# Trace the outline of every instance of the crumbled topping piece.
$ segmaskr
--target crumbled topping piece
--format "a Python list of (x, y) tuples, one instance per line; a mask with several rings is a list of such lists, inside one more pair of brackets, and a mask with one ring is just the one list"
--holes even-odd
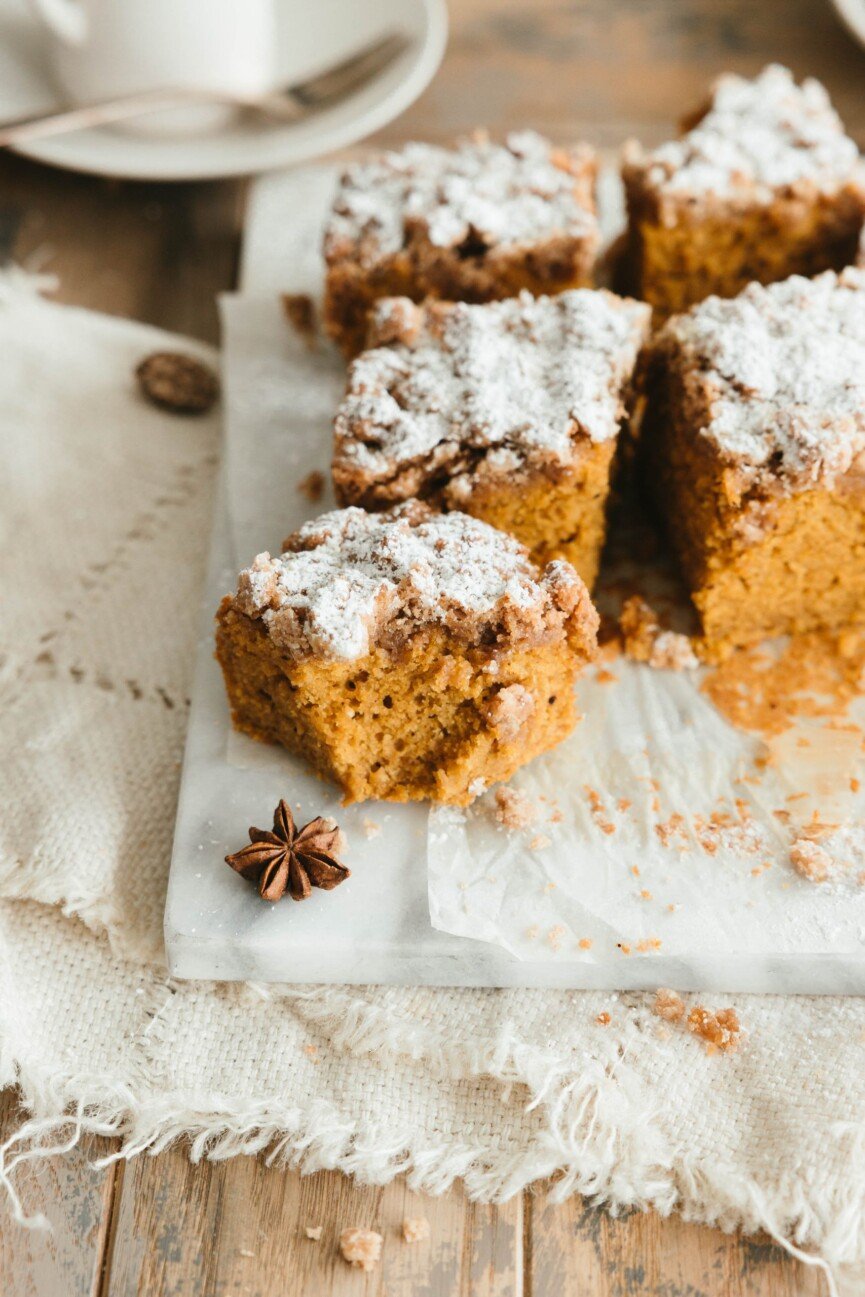
[(544, 834), (538, 834), (532, 838), (528, 844), (530, 850), (537, 851), (544, 850), (550, 846), (552, 841), (550, 837)]
[(666, 988), (659, 988), (655, 993), (655, 1000), (651, 1010), (659, 1017), (670, 1022), (680, 1022), (685, 1014), (684, 1000), (674, 991)]
[(340, 1234), (339, 1247), (343, 1258), (352, 1266), (367, 1272), (372, 1271), (380, 1259), (383, 1241), (382, 1235), (374, 1231), (358, 1227), (344, 1229)]
[(497, 691), (486, 708), (486, 718), (500, 742), (511, 742), (516, 738), (535, 710), (535, 701), (533, 695), (521, 684), (513, 684)]
[(303, 526), (285, 542), (286, 550), (279, 559), (263, 553), (240, 575), (234, 607), (251, 618), (261, 618), (273, 642), (290, 657), (352, 661), (369, 653), (372, 643), (403, 644), (421, 628), (439, 626), (461, 642), (473, 643), (483, 639), (504, 649), (566, 639), (575, 652), (587, 657), (594, 653), (598, 618), (583, 582), (569, 564), (557, 559), (540, 572), (518, 541), (476, 519), (459, 513), (440, 514), (418, 501), (411, 501), (380, 515), (353, 508), (325, 514)]
[(788, 69), (773, 63), (752, 80), (726, 73), (713, 86), (708, 109), (682, 138), (666, 143), (646, 155), (633, 142), (625, 148), (625, 166), (638, 169), (646, 186), (669, 201), (683, 203), (707, 195), (728, 198), (745, 193), (755, 201), (770, 202), (777, 190), (805, 186), (826, 193), (833, 193), (857, 171), (859, 156), (855, 143), (847, 136), (823, 86), (810, 77), (797, 86)]
[(402, 1232), (404, 1240), (408, 1243), (416, 1243), (424, 1241), (430, 1238), (430, 1224), (426, 1217), (404, 1218), (402, 1225)]
[(689, 1011), (686, 1022), (688, 1029), (706, 1043), (708, 1052), (735, 1052), (739, 1044), (741, 1028), (737, 1013), (733, 1008), (722, 1009), (714, 1013), (699, 1004)]
[(317, 1226), (305, 1226), (305, 1234), (306, 1238), (312, 1241), (318, 1241), (322, 1238), (323, 1228), (322, 1224)]
[(605, 1026), (609, 1025), (611, 1021), (611, 1016), (608, 1011), (603, 1011), (596, 1016), (595, 1021), (598, 1025)]
[(364, 265), (400, 251), (410, 239), (421, 237), (436, 247), (451, 248), (471, 240), (481, 248), (537, 242), (559, 235), (592, 235), (598, 231), (592, 196), (594, 164), (592, 152), (584, 146), (569, 152), (556, 148), (535, 132), (510, 133), (501, 146), (480, 131), (451, 150), (422, 143), (410, 143), (398, 152), (387, 152), (350, 166), (343, 174), (325, 235), (325, 255), (329, 261), (351, 254)]
[(634, 660), (646, 663), (653, 668), (678, 671), (697, 668), (699, 662), (688, 636), (680, 633), (662, 629), (654, 609), (640, 596), (635, 595), (626, 600), (619, 618), (619, 626), (622, 634), (625, 655)]
[(798, 873), (812, 882), (821, 883), (828, 881), (832, 873), (833, 865), (832, 858), (826, 850), (817, 843), (806, 837), (801, 837), (794, 842), (790, 849), (790, 861)]
[(857, 464), (865, 449), (865, 270), (849, 266), (839, 274), (829, 271), (810, 279), (797, 276), (766, 286), (752, 283), (733, 299), (710, 298), (667, 322), (653, 343), (653, 354), (674, 356), (676, 365), (689, 374), (689, 387), (708, 406), (699, 435), (714, 446), (725, 462), (738, 469), (744, 488), (750, 483), (789, 490), (830, 484)]
[(135, 372), (142, 394), (154, 404), (173, 413), (186, 414), (202, 414), (211, 409), (219, 395), (219, 381), (211, 368), (201, 361), (189, 355), (171, 352), (152, 353), (139, 363)]
[(510, 830), (521, 830), (531, 825), (537, 820), (539, 811), (537, 806), (524, 792), (505, 786), (496, 789), (494, 797), (495, 801), (495, 817), (502, 826)]
[(287, 320), (297, 333), (310, 345), (315, 342), (318, 330), (316, 309), (312, 298), (307, 294), (298, 294), (282, 293), (281, 298), (282, 305)]
[[(570, 464), (583, 445), (615, 439), (624, 413), (624, 393), (649, 326), (650, 307), (600, 290), (576, 289), (551, 297), (520, 296), (481, 305), (431, 303), (422, 309), (400, 299), (381, 301), (373, 311), (370, 346), (350, 368), (347, 393), (335, 421), (334, 481), (351, 490), (353, 500), (385, 483), (390, 497), (415, 495), (426, 480), (448, 478), (448, 502), (457, 507), (472, 491), (475, 477), (502, 478), (528, 469)], [(402, 335), (394, 326), (395, 317), (411, 322)]]
[(326, 483), (325, 475), (320, 470), (313, 470), (297, 482), (296, 490), (312, 503), (317, 503), (322, 497)]

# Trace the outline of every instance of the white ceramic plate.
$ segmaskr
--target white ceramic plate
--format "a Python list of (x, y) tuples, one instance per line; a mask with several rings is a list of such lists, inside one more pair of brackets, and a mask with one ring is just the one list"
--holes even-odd
[[(339, 105), (302, 123), (287, 125), (243, 119), (211, 134), (179, 138), (151, 137), (103, 127), (36, 142), (19, 151), (53, 166), (123, 178), (154, 180), (207, 179), (260, 172), (292, 165), (357, 141), (392, 120), (416, 99), (433, 77), (444, 52), (447, 30), (446, 0), (319, 0), (313, 6), (283, 5), (279, 36), (279, 82), (288, 83), (327, 67), (383, 32), (399, 29), (412, 39), (406, 52), (378, 78)], [(0, 121), (60, 104), (46, 64), (41, 30), (24, 0), (0, 0)], [(302, 25), (287, 19), (302, 9)]]

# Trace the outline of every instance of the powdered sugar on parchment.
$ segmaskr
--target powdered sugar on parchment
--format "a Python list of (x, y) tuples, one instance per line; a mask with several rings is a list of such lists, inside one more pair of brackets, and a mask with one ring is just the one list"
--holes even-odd
[[(425, 459), (428, 471), (458, 473), (466, 460), (485, 453), (487, 468), (507, 473), (533, 460), (571, 462), (577, 438), (601, 442), (616, 437), (624, 408), (623, 397), (652, 314), (646, 304), (617, 297), (608, 292), (582, 289), (537, 299), (525, 292), (518, 297), (480, 306), (461, 304), (417, 310), (417, 327), (407, 342), (362, 353), (351, 368), (347, 394), (336, 420), (335, 474), (343, 460), (347, 469), (363, 471), (373, 479), (389, 475), (394, 466)], [(394, 303), (384, 302), (378, 311), (391, 312)]]
[(591, 196), (592, 154), (585, 146), (565, 154), (532, 130), (509, 134), (502, 146), (480, 133), (459, 143), (454, 150), (413, 142), (398, 152), (387, 152), (351, 166), (344, 174), (325, 236), (326, 253), (348, 245), (372, 257), (391, 254), (403, 248), (407, 230), (420, 222), (431, 245), (448, 248), (459, 243), (472, 231), (489, 246), (534, 242), (559, 234), (586, 234), (598, 229)]
[(291, 656), (352, 660), (367, 654), (372, 642), (405, 640), (422, 625), (439, 625), (468, 642), (484, 636), (502, 647), (539, 641), (545, 637), (584, 633), (587, 651), (598, 623), (583, 582), (569, 564), (557, 560), (540, 573), (517, 541), (474, 518), (459, 513), (439, 514), (414, 500), (382, 515), (354, 508), (328, 513), (302, 526), (287, 542), (281, 558), (262, 553), (239, 577), (236, 606), (246, 616), (263, 618), (272, 641)]
[(775, 190), (804, 182), (830, 193), (850, 178), (860, 162), (856, 144), (847, 136), (823, 86), (810, 77), (797, 86), (789, 70), (779, 65), (769, 65), (752, 81), (730, 73), (719, 78), (713, 89), (710, 108), (700, 122), (680, 139), (666, 143), (646, 156), (632, 159), (640, 165), (645, 183), (665, 193), (683, 196), (713, 194), (726, 197), (744, 189), (756, 189), (767, 201)]
[(695, 366), (711, 392), (710, 419), (700, 432), (747, 475), (770, 478), (799, 489), (818, 482), (827, 484), (849, 469), (865, 446), (865, 269), (847, 268), (839, 275), (829, 271), (812, 280), (796, 276), (768, 287), (752, 284), (731, 301), (710, 297), (686, 314), (671, 319), (658, 337), (657, 347), (675, 349), (686, 369)]

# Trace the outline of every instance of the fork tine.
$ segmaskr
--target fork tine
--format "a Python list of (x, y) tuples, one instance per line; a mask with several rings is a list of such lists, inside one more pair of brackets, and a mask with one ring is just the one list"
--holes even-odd
[(389, 65), (409, 44), (409, 38), (402, 32), (391, 32), (352, 54), (340, 63), (324, 72), (290, 88), (287, 93), (304, 108), (321, 107), (337, 101), (351, 93)]

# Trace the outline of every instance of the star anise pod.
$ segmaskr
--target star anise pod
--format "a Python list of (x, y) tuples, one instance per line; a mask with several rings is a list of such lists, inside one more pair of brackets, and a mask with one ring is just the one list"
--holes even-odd
[(330, 828), (322, 817), (317, 817), (298, 830), (288, 804), (283, 798), (275, 810), (272, 831), (249, 828), (250, 844), (235, 853), (225, 857), (226, 863), (243, 876), (256, 884), (261, 898), (271, 902), (279, 901), (287, 890), (294, 900), (307, 899), (313, 886), (330, 891), (350, 876), (350, 872), (335, 856), (341, 837), (338, 827)]

